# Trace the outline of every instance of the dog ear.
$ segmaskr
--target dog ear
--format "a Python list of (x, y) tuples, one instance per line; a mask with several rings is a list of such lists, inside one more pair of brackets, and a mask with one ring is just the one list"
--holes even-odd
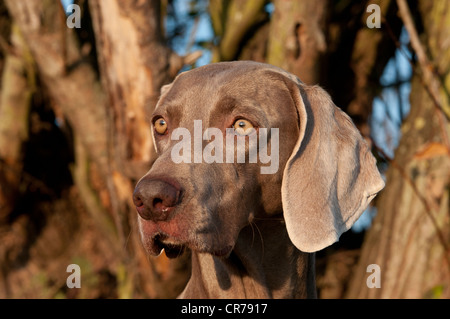
[(300, 131), (297, 142), (288, 160), (283, 173), (282, 188), (282, 200), (285, 222), (290, 239), (299, 250), (306, 252), (318, 251), (336, 242), (342, 233), (348, 230), (359, 217), (374, 197), (385, 185), (376, 166), (376, 161), (367, 144), (349, 117), (331, 101), (330, 96), (318, 86), (306, 86), (290, 74), (284, 79), (297, 109)]

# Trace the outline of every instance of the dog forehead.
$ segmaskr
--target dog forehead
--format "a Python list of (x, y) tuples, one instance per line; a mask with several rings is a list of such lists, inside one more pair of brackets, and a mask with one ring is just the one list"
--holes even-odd
[[(229, 114), (256, 117), (252, 119), (260, 124), (269, 127), (283, 124), (282, 114), (292, 114), (294, 120), (296, 114), (290, 94), (282, 79), (286, 76), (273, 66), (257, 62), (238, 61), (234, 62), (224, 62), (212, 64), (181, 73), (163, 94), (154, 113), (161, 114), (171, 120), (172, 124), (179, 126), (190, 126), (194, 119), (201, 119), (206, 126), (211, 121), (215, 121), (219, 118), (224, 118)], [(269, 123), (267, 119), (271, 119)]]
[(254, 76), (262, 67), (258, 64), (256, 65), (244, 63), (230, 63), (217, 63), (208, 65), (185, 72), (179, 75), (175, 80), (171, 91), (176, 91), (187, 88), (193, 91), (218, 90), (225, 86), (229, 87), (236, 83), (241, 84), (235, 88), (245, 90), (246, 86), (246, 81), (250, 86), (255, 80)]
[(187, 105), (202, 102), (198, 100), (212, 101), (220, 98), (224, 96), (233, 96), (238, 99), (245, 98), (253, 98), (257, 99), (261, 93), (264, 93), (262, 98), (267, 98), (269, 92), (273, 90), (275, 82), (269, 75), (268, 71), (274, 67), (266, 64), (250, 61), (235, 61), (227, 62), (215, 63), (184, 72), (178, 75), (165, 95), (163, 100), (168, 104)]

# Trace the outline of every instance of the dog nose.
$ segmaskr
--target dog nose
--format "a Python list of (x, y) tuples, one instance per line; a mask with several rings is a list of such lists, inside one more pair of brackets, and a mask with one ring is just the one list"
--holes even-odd
[(138, 213), (143, 219), (155, 221), (164, 221), (168, 219), (173, 209), (180, 201), (182, 192), (180, 187), (174, 183), (169, 183), (165, 181), (157, 179), (150, 179), (144, 178), (137, 184), (133, 194), (133, 200)]

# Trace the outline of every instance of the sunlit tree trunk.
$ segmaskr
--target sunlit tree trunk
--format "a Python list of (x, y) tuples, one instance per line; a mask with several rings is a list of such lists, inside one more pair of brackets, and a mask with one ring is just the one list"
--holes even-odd
[[(49, 97), (52, 107), (62, 122), (61, 126), (70, 128), (73, 143), (74, 161), (71, 172), (74, 183), (71, 193), (77, 195), (68, 199), (67, 206), (76, 207), (81, 206), (87, 213), (97, 232), (92, 240), (104, 244), (108, 251), (100, 252), (105, 262), (112, 256), (114, 262), (104, 265), (116, 278), (116, 293), (118, 297), (174, 297), (179, 293), (188, 276), (183, 258), (171, 263), (165, 257), (149, 259), (142, 248), (137, 227), (137, 216), (131, 197), (135, 183), (150, 167), (154, 153), (148, 121), (158, 99), (160, 86), (170, 82), (184, 63), (183, 58), (176, 55), (164, 44), (161, 27), (161, 10), (159, 1), (149, 1), (144, 3), (116, 1), (89, 1), (89, 9), (86, 5), (82, 8), (90, 11), (96, 42), (83, 47), (79, 43), (75, 33), (66, 23), (66, 16), (59, 1), (5, 1), (18, 33), (23, 38), (30, 53), (30, 63), (35, 65), (37, 75)], [(6, 60), (3, 76), (8, 78), (3, 81), (2, 99), (15, 113), (6, 115), (16, 117), (15, 131), (9, 130), (8, 134), (15, 134), (11, 144), (3, 142), (3, 132), (0, 144), (13, 146), (14, 151), (6, 150), (9, 155), (0, 154), (3, 161), (12, 161), (8, 168), (20, 170), (21, 142), (26, 141), (27, 111), (29, 104), (29, 84), (24, 77), (28, 61), (12, 57)], [(70, 231), (65, 233), (56, 228), (53, 241), (65, 242), (63, 237), (83, 235), (88, 230), (71, 225), (67, 220)], [(55, 285), (65, 286), (62, 281), (67, 274), (63, 271), (57, 275), (50, 272), (43, 264), (41, 270), (54, 277)], [(96, 46), (99, 71), (87, 60), (87, 54)], [(42, 228), (35, 231), (45, 233), (46, 223), (52, 212), (43, 212)], [(98, 261), (91, 251), (91, 255), (85, 256), (93, 266)], [(9, 195), (2, 189), (0, 196), (2, 201)], [(51, 256), (53, 252), (50, 244), (45, 253)], [(31, 242), (17, 249), (28, 250)], [(1, 112), (12, 112), (3, 106)], [(27, 212), (15, 212), (26, 217)], [(67, 263), (75, 256), (67, 256)], [(82, 215), (74, 214), (79, 221)], [(22, 90), (22, 94), (17, 94), (16, 90)], [(13, 86), (13, 91), (5, 83)], [(8, 100), (14, 100), (13, 106)]]
[(322, 64), (324, 55), (327, 49), (326, 40), (326, 17), (328, 6), (328, 1), (324, 0), (314, 1), (276, 1), (274, 3), (275, 9), (271, 23), (268, 44), (268, 53), (267, 62), (271, 64), (276, 65), (290, 71), (300, 77), (302, 81), (308, 84), (318, 84), (320, 80), (320, 68)]
[[(450, 82), (450, 7), (443, 2), (420, 1), (418, 8), (423, 24), (422, 45), (431, 63), (428, 67), (433, 69), (434, 81), (424, 81), (424, 70), (416, 65), (410, 96), (411, 112), (401, 127), (402, 137), (386, 176), (387, 184), (378, 201), (378, 213), (370, 229), (363, 246), (361, 259), (351, 282), (347, 297), (354, 298), (420, 298), (433, 297), (448, 298), (450, 294), (450, 239), (449, 189), (450, 183), (450, 148), (448, 143), (450, 131), (448, 112), (450, 108), (449, 92)], [(369, 288), (366, 283), (368, 277), (372, 272), (366, 272), (369, 264), (377, 264), (380, 268), (380, 288)], [(433, 88), (436, 79), (438, 84)]]

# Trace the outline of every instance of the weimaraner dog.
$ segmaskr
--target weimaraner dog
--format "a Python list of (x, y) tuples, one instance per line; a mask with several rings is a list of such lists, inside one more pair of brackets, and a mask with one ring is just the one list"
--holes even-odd
[(305, 85), (293, 75), (270, 65), (247, 61), (212, 64), (182, 73), (170, 84), (163, 87), (160, 98), (152, 117), (153, 138), (158, 157), (148, 173), (137, 183), (133, 196), (137, 211), (142, 242), (149, 254), (158, 255), (164, 250), (168, 257), (177, 257), (187, 246), (192, 252), (192, 276), (179, 298), (316, 298), (314, 253), (332, 244), (357, 220), (369, 203), (384, 186), (370, 149), (348, 116), (333, 104), (328, 94), (321, 87)]

